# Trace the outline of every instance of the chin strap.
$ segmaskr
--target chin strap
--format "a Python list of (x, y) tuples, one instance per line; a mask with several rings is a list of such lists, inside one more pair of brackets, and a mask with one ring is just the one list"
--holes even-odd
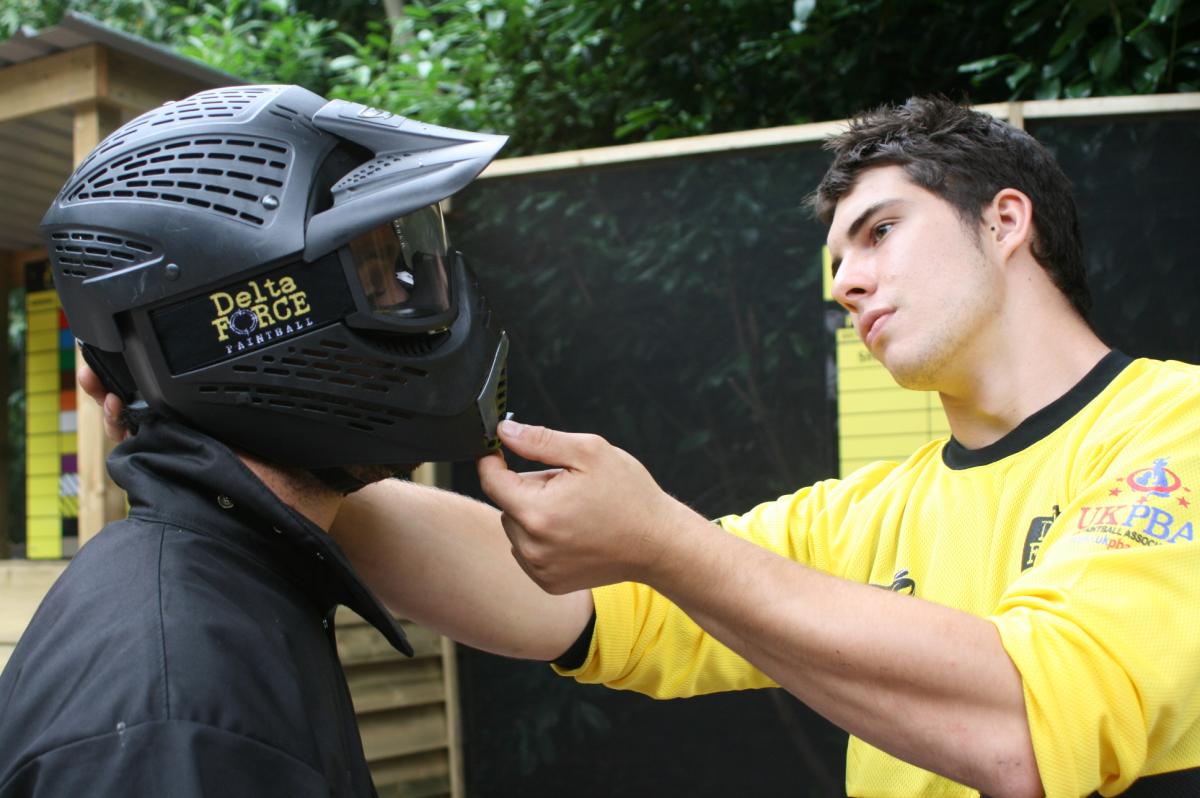
[[(318, 480), (331, 489), (343, 495), (348, 495), (361, 489), (383, 477), (376, 475), (374, 479), (365, 481), (355, 476), (343, 467), (330, 467), (326, 468), (316, 468), (309, 470)], [(411, 479), (411, 468), (407, 466), (381, 466), (380, 469), (388, 469), (390, 478), (396, 478), (406, 480)]]

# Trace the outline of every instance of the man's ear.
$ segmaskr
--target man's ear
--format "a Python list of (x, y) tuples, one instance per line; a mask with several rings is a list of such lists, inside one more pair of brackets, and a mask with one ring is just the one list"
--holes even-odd
[(1013, 188), (1005, 188), (998, 191), (984, 211), (985, 238), (996, 250), (1003, 260), (1007, 260), (1023, 247), (1031, 247), (1034, 235), (1033, 214), (1033, 203), (1025, 193)]

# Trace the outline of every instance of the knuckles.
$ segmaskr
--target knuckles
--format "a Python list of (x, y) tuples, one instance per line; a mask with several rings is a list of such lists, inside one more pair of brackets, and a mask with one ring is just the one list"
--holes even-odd
[(598, 435), (587, 433), (581, 433), (578, 437), (578, 446), (580, 451), (585, 457), (593, 459), (599, 456), (609, 445), (606, 439)]

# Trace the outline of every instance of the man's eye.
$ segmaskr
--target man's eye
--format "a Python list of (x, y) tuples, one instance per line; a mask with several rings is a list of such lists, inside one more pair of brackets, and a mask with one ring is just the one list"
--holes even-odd
[(882, 223), (872, 228), (871, 233), (871, 239), (873, 243), (878, 243), (889, 232), (893, 225), (894, 224), (890, 223)]

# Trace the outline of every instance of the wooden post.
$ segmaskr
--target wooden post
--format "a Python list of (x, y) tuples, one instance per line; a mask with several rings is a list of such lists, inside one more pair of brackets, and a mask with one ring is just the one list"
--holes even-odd
[(449, 764), (450, 794), (451, 798), (462, 798), (465, 794), (461, 731), (461, 713), (459, 697), (456, 652), (456, 644), (448, 638), (442, 637), (441, 648), (445, 702), (447, 741)]
[[(102, 409), (77, 386), (77, 414), (79, 497), (79, 543), (80, 547), (108, 522), (123, 517), (125, 513), (125, 498), (122, 491), (108, 478), (105, 461), (113, 446), (104, 433)], [(99, 143), (109, 133), (120, 125), (119, 112), (94, 100), (76, 107), (74, 119), (73, 160), (77, 166)], [(76, 363), (83, 364), (82, 356), (76, 347)]]
[[(446, 731), (450, 798), (462, 798), (465, 794), (461, 731), (461, 713), (459, 697), (457, 664), (455, 642), (443, 636), (440, 641), (440, 653), (442, 664), (442, 676), (444, 696), (444, 710), (446, 714)], [(414, 483), (438, 487), (450, 487), (449, 465), (445, 463), (425, 463), (413, 472), (412, 479)]]
[[(0, 358), (0, 384), (4, 390), (0, 394), (0, 459), (11, 466), (12, 461), (8, 443), (8, 400), (11, 389), (11, 375), (8, 366), (8, 355), (7, 340), (5, 340), (4, 357)], [(13, 531), (8, 527), (9, 513), (9, 489), (12, 478), (11, 471), (7, 467), (0, 475), (0, 560), (10, 558), (10, 538)], [(10, 276), (13, 270), (13, 253), (6, 253), (0, 267), (0, 335), (7, 339), (9, 320), (8, 316), (9, 294), (12, 287)]]
[(1025, 127), (1024, 103), (1014, 101), (1008, 104), (1008, 121), (1012, 126), (1023, 130)]

